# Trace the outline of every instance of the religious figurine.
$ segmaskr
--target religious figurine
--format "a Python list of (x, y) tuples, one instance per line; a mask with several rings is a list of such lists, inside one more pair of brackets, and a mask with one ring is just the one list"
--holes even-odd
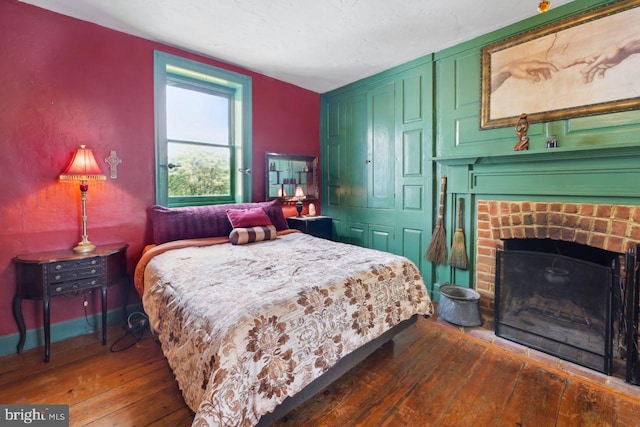
[(520, 141), (514, 146), (514, 151), (521, 151), (529, 149), (529, 139), (526, 135), (529, 128), (529, 124), (526, 113), (521, 114), (517, 123), (516, 122), (515, 131)]

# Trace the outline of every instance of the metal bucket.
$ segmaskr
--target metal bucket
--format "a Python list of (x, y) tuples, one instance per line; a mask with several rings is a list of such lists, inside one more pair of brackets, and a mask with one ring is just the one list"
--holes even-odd
[(440, 299), (437, 308), (438, 316), (451, 323), (461, 326), (480, 326), (483, 322), (479, 311), (478, 302), (480, 298), (480, 294), (474, 290), (460, 286), (447, 284), (440, 287)]

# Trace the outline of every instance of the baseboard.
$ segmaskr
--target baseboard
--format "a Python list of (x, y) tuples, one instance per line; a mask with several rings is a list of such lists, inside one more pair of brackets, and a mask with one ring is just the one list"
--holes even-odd
[[(95, 329), (100, 329), (102, 318), (102, 313), (98, 313), (88, 316), (88, 321), (84, 316), (51, 325), (51, 343), (56, 342), (95, 331), (91, 325), (96, 325)], [(44, 346), (44, 331), (42, 327), (34, 329), (27, 330), (24, 350)], [(16, 333), (0, 337), (0, 357), (16, 352), (20, 334)], [(107, 325), (111, 326), (124, 323), (122, 307), (107, 311)], [(127, 306), (126, 313), (141, 312), (143, 311), (142, 305), (138, 303)]]

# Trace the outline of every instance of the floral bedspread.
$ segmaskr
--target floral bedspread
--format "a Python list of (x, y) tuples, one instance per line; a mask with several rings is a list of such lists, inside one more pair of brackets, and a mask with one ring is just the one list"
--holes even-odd
[(282, 236), (275, 240), (238, 246), (223, 244), (201, 247), (190, 247), (164, 252), (151, 259), (144, 271), (143, 304), (187, 403), (196, 414), (193, 426), (250, 426), (256, 424), (261, 416), (271, 411), (288, 396), (295, 394), (349, 353), (414, 314), (432, 314), (433, 308), (419, 271), (410, 260), (391, 254), (325, 240), (299, 233)]

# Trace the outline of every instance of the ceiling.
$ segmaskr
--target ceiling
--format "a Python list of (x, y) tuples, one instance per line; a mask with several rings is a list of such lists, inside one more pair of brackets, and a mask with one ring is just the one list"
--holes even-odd
[[(194, 52), (245, 68), (319, 93), (323, 93), (417, 58), (455, 45), (537, 14), (538, 0), (405, 0), (399, 1), (381, 0), (46, 0), (21, 0), (27, 3), (109, 28)], [(572, 0), (552, 0), (552, 7), (557, 7)]]

